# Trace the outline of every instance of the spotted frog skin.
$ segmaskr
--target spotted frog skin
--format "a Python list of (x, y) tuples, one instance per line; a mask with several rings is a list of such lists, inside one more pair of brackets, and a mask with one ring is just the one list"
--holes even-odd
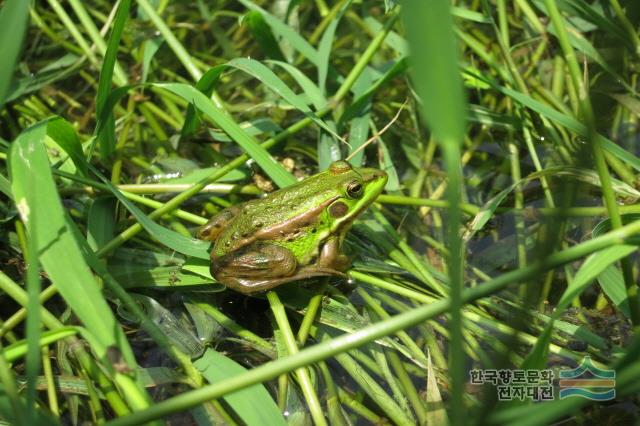
[(278, 190), (264, 197), (226, 208), (212, 218), (198, 232), (198, 238), (215, 242), (211, 251), (211, 272), (217, 281), (238, 292), (250, 294), (266, 291), (288, 282), (318, 276), (343, 275), (349, 264), (348, 258), (339, 251), (346, 234), (353, 222), (381, 193), (387, 181), (387, 174), (383, 171), (371, 168), (355, 168), (345, 161), (336, 161), (326, 170), (288, 187)]

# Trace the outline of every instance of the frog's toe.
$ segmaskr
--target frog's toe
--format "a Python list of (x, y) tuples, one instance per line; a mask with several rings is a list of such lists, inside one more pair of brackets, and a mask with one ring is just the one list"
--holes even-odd
[(255, 280), (243, 278), (232, 277), (228, 277), (221, 282), (230, 289), (245, 295), (253, 295), (268, 291), (279, 284), (279, 280), (269, 279), (259, 280)]

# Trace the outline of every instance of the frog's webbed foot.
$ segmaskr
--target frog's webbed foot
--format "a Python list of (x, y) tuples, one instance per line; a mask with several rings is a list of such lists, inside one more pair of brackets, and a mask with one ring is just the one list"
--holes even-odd
[(311, 278), (321, 276), (339, 276), (345, 278), (348, 276), (343, 272), (329, 267), (323, 267), (315, 265), (309, 265), (311, 266), (304, 267), (299, 270), (293, 278), (294, 279), (298, 279)]
[(343, 272), (328, 268), (322, 268), (314, 266), (300, 268), (295, 274), (290, 276), (277, 278), (257, 279), (246, 278), (234, 276), (216, 276), (216, 279), (221, 282), (229, 288), (238, 292), (248, 295), (254, 294), (270, 290), (282, 284), (300, 280), (323, 276), (338, 276), (347, 277)]

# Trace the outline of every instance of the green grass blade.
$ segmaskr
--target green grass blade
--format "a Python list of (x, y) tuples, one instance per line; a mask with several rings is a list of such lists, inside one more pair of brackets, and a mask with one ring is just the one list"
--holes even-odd
[(457, 7), (453, 6), (451, 10), (452, 15), (458, 18), (480, 23), (491, 23), (491, 20), (481, 13), (472, 11), (468, 9), (461, 7)]
[[(43, 332), (37, 342), (39, 348), (53, 343), (64, 338), (78, 334), (79, 331), (77, 327), (73, 327), (69, 326)], [(2, 354), (8, 362), (13, 362), (26, 355), (28, 350), (29, 341), (20, 341), (10, 345), (3, 349)]]
[[(142, 294), (132, 294), (132, 298), (135, 302), (142, 310), (146, 318), (150, 320), (161, 334), (173, 348), (187, 355), (191, 359), (195, 359), (201, 357), (205, 351), (205, 347), (195, 334), (189, 329), (185, 329), (185, 327), (171, 311), (170, 311), (153, 298)], [(142, 319), (133, 317), (132, 320), (140, 321)]]
[[(67, 2), (78, 19), (79, 23), (79, 30), (81, 27), (83, 31), (93, 43), (92, 49), (99, 52), (104, 58), (107, 53), (107, 45), (101, 32), (96, 25), (88, 10), (83, 3), (82, 0), (67, 0)], [(128, 77), (120, 65), (116, 62), (113, 73), (114, 75), (113, 81), (118, 85), (122, 85), (126, 83)], [(118, 10), (114, 8), (120, 4), (116, 2), (111, 10), (114, 15)]]
[[(415, 420), (399, 406), (362, 366), (359, 365), (348, 353), (337, 354), (335, 358), (364, 392), (372, 399), (395, 424), (402, 425), (408, 425), (415, 424)], [(325, 338), (325, 341), (330, 340)]]
[(319, 65), (319, 59), (317, 50), (299, 34), (292, 28), (251, 1), (247, 0), (239, 0), (239, 2), (249, 9), (261, 13), (265, 21), (276, 35), (287, 40), (295, 49), (312, 63), (317, 66)]
[(26, 424), (28, 417), (24, 404), (19, 395), (14, 373), (10, 370), (9, 365), (1, 352), (0, 355), (0, 414), (2, 418), (8, 420), (10, 424), (14, 423), (19, 424)]
[(89, 210), (87, 226), (87, 242), (94, 252), (107, 243), (113, 236), (115, 229), (115, 223), (116, 201), (111, 197), (103, 196), (97, 198), (93, 201)]
[(32, 423), (27, 423), (25, 418), (27, 411), (27, 407), (22, 399), (20, 399), (17, 393), (17, 387), (14, 382), (14, 389), (9, 390), (9, 386), (4, 377), (0, 376), (0, 415), (7, 424), (23, 425), (54, 426), (60, 426), (59, 422), (41, 409), (35, 409), (33, 413)]
[[(393, 31), (390, 31), (388, 36), (385, 39), (385, 44), (392, 48), (395, 51), (402, 57), (407, 57), (409, 53), (408, 45), (406, 39), (401, 36), (397, 33)], [(364, 18), (364, 24), (368, 27), (370, 32), (376, 34), (384, 30), (384, 25), (378, 21), (374, 16), (368, 16)]]
[[(263, 385), (259, 384), (230, 394), (223, 398), (248, 426), (273, 425), (287, 425), (280, 410)], [(211, 349), (207, 349), (204, 355), (194, 363), (209, 383), (216, 383), (233, 377), (246, 371), (244, 367), (227, 357)]]
[[(495, 89), (512, 98), (516, 101), (538, 113), (583, 137), (587, 137), (588, 134), (587, 127), (574, 118), (564, 114), (518, 91), (505, 87), (500, 86), (488, 80), (483, 79)], [(599, 139), (604, 149), (629, 165), (635, 169), (640, 171), (640, 158), (622, 148), (609, 139), (597, 133), (594, 137)], [(481, 77), (475, 76), (481, 79)]]
[(218, 125), (237, 143), (248, 153), (279, 187), (285, 187), (298, 181), (278, 163), (273, 158), (256, 140), (248, 135), (234, 120), (221, 110), (208, 98), (195, 88), (189, 85), (174, 83), (157, 83), (153, 85), (167, 90), (194, 104), (200, 111), (206, 115)]
[(164, 41), (161, 37), (155, 37), (148, 40), (144, 42), (144, 49), (142, 65), (142, 71), (141, 82), (146, 84), (147, 79), (151, 66), (151, 62), (153, 58), (161, 46)]
[[(131, 0), (121, 0), (117, 10), (112, 31), (109, 40), (101, 70), (96, 98), (96, 108), (97, 116), (101, 116), (106, 104), (107, 99), (111, 90), (114, 68), (116, 64), (116, 57), (122, 33), (127, 19), (129, 15)], [(112, 114), (109, 114), (106, 126), (105, 131), (99, 133), (98, 137), (100, 145), (100, 150), (103, 160), (111, 155), (115, 147), (115, 120)]]
[(269, 89), (281, 97), (290, 104), (299, 110), (318, 125), (331, 134), (335, 134), (334, 130), (318, 117), (313, 112), (300, 97), (295, 93), (277, 76), (268, 68), (260, 62), (247, 58), (236, 58), (229, 62), (228, 65), (237, 68), (258, 79)]
[(363, 92), (355, 96), (355, 100), (347, 108), (340, 118), (341, 122), (346, 122), (358, 114), (358, 111), (362, 110), (365, 104), (366, 104), (376, 91), (396, 77), (405, 73), (408, 67), (407, 57), (403, 57), (399, 59), (379, 78)]
[(47, 135), (53, 139), (67, 154), (71, 159), (78, 170), (82, 171), (82, 175), (86, 176), (87, 172), (87, 168), (83, 152), (81, 143), (73, 126), (67, 121), (60, 117), (55, 117), (48, 120), (47, 125)]
[[(629, 50), (633, 52), (634, 46), (619, 23), (607, 17), (587, 2), (580, 0), (560, 0), (556, 2), (560, 9), (566, 12), (574, 14), (587, 21), (595, 25), (609, 34), (613, 35), (626, 46)], [(546, 8), (544, 4), (543, 0), (534, 0), (533, 3), (541, 10), (546, 12)]]
[(6, 96), (5, 102), (9, 102), (19, 98), (27, 94), (40, 90), (45, 86), (54, 84), (58, 81), (63, 79), (83, 67), (83, 61), (74, 54), (67, 54), (31, 76), (24, 77), (18, 80), (15, 85), (11, 85)]
[[(202, 77), (197, 82), (195, 87), (201, 92), (208, 97), (210, 98), (217, 84), (222, 73), (226, 69), (226, 65), (219, 65), (212, 68), (202, 75)], [(197, 130), (198, 118), (194, 107), (191, 103), (188, 108), (181, 133), (181, 137), (184, 138), (193, 134)]]
[[(388, 180), (385, 189), (388, 191), (397, 191), (401, 189), (401, 186), (398, 171), (392, 157), (388, 144), (384, 141), (385, 137), (383, 136), (378, 136), (379, 153), (378, 167), (386, 172), (388, 176)], [(379, 129), (374, 129), (374, 134), (379, 132)]]
[(429, 425), (444, 425), (449, 424), (446, 410), (441, 396), (434, 370), (431, 360), (431, 356), (429, 355), (428, 361), (426, 390), (424, 396), (427, 407), (427, 420)]
[(202, 73), (193, 60), (185, 48), (176, 36), (158, 14), (155, 9), (148, 0), (138, 0), (137, 3), (140, 8), (154, 25), (165, 40), (167, 44), (173, 51), (177, 57), (194, 81), (198, 81), (201, 77)]
[[(576, 50), (580, 51), (590, 58), (603, 68), (608, 73), (620, 84), (627, 90), (633, 93), (635, 91), (615, 69), (609, 64), (589, 41), (581, 34), (574, 29), (573, 31), (569, 31), (567, 35), (571, 44)], [(552, 26), (548, 26), (547, 31), (557, 37), (555, 30)]]
[[(27, 424), (31, 424), (35, 421), (36, 395), (35, 382), (40, 370), (41, 360), (41, 353), (39, 344), (41, 332), (40, 303), (39, 296), (41, 289), (41, 285), (39, 272), (38, 251), (38, 228), (36, 225), (38, 216), (44, 213), (44, 211), (31, 210), (30, 215), (31, 219), (26, 224), (28, 236), (27, 245), (28, 250), (26, 254), (27, 266), (26, 288), (28, 297), (27, 308), (26, 331), (27, 344), (26, 365), (27, 388), (26, 392)], [(28, 187), (35, 188), (37, 184), (33, 174), (28, 177), (28, 179), (26, 183)]]
[[(331, 163), (342, 158), (342, 155), (339, 144), (336, 139), (326, 132), (320, 131), (317, 144), (317, 148), (318, 166), (320, 170), (324, 170), (328, 168)], [(328, 126), (332, 129), (330, 134), (336, 134), (337, 129), (334, 120), (327, 120)]]
[(267, 61), (267, 63), (276, 65), (284, 69), (295, 80), (317, 110), (324, 108), (327, 104), (327, 100), (318, 86), (298, 68), (285, 62), (279, 61)]
[[(620, 245), (605, 249), (588, 257), (582, 265), (576, 274), (568, 287), (562, 295), (560, 300), (556, 306), (550, 320), (542, 333), (539, 337), (522, 367), (529, 369), (541, 369), (545, 367), (548, 359), (548, 347), (551, 341), (554, 324), (555, 320), (559, 319), (563, 313), (574, 299), (578, 297), (606, 270), (614, 263), (636, 251), (638, 247), (625, 245)], [(624, 286), (624, 282), (620, 282), (622, 294), (626, 297), (626, 290)]]
[(9, 199), (13, 199), (13, 196), (11, 190), (11, 184), (9, 180), (4, 176), (0, 174), (0, 192), (1, 192), (6, 195)]
[[(354, 99), (362, 99), (357, 105), (357, 108), (353, 108), (356, 103), (352, 104), (341, 117), (339, 121), (344, 121), (344, 117), (349, 113), (354, 117), (350, 119), (349, 134), (350, 154), (355, 151), (363, 144), (367, 141), (369, 133), (371, 116), (370, 112), (372, 107), (371, 103), (372, 95), (363, 96), (372, 85), (372, 75), (366, 68), (361, 75), (356, 81), (353, 87)], [(361, 166), (364, 155), (363, 150), (359, 150), (350, 160), (353, 165)]]
[(604, 250), (588, 257), (576, 274), (573, 280), (563, 294), (555, 309), (554, 313), (560, 313), (569, 306), (570, 302), (577, 297), (611, 264), (629, 255), (637, 250), (637, 246), (619, 245)]
[[(67, 303), (89, 331), (95, 336), (98, 345), (93, 348), (99, 357), (105, 357), (107, 347), (114, 345), (119, 346), (129, 361), (134, 359), (123, 332), (104, 299), (97, 284), (78, 247), (65, 220), (65, 215), (56, 189), (43, 143), (46, 132), (46, 124), (39, 124), (24, 131), (13, 144), (10, 157), (12, 188), (23, 221), (37, 230), (38, 240), (38, 250), (41, 264)], [(33, 211), (46, 213), (33, 215)], [(29, 186), (30, 178), (33, 183)]]
[[(622, 312), (627, 318), (630, 318), (630, 314), (629, 301), (622, 272), (619, 268), (613, 265), (610, 265), (598, 275), (597, 279), (599, 284), (603, 291), (616, 308)], [(630, 254), (636, 251), (635, 250), (628, 253)]]
[(88, 164), (89, 169), (99, 178), (108, 189), (133, 215), (140, 224), (155, 238), (160, 242), (170, 248), (178, 252), (201, 259), (209, 259), (209, 255), (208, 250), (210, 243), (192, 238), (186, 237), (174, 231), (168, 229), (156, 223), (146, 215), (134, 204), (130, 201), (104, 176), (95, 168), (92, 165)]
[[(134, 216), (143, 227), (153, 236), (163, 244), (181, 253), (203, 259), (209, 259), (208, 248), (210, 244), (203, 241), (185, 237), (156, 223), (150, 219), (134, 204), (130, 201), (107, 179), (94, 167), (88, 163), (80, 156), (76, 156), (76, 160), (83, 170), (89, 169), (102, 181), (105, 186)], [(55, 141), (67, 151), (71, 157), (74, 150), (81, 149), (75, 132), (67, 122), (61, 119), (48, 121), (48, 125), (53, 124), (54, 131), (49, 131), (50, 136), (55, 137)], [(103, 233), (109, 229), (101, 227), (99, 233)], [(92, 226), (88, 231), (96, 231)]]
[(318, 86), (325, 95), (326, 93), (326, 82), (330, 67), (330, 58), (332, 50), (332, 46), (335, 38), (335, 33), (342, 17), (353, 1), (349, 0), (343, 4), (338, 13), (331, 21), (323, 33), (318, 48)]
[(6, 0), (0, 11), (0, 44), (0, 54), (3, 64), (0, 68), (0, 109), (4, 105), (13, 77), (14, 70), (20, 54), (25, 33), (28, 21), (30, 2), (23, 0)]
[(411, 74), (418, 93), (423, 99), (424, 118), (436, 139), (442, 143), (460, 143), (463, 139), (465, 131), (466, 103), (462, 87), (462, 81), (459, 73), (456, 42), (453, 36), (453, 23), (449, 9), (449, 5), (439, 0), (428, 6), (415, 1), (407, 2), (403, 10), (404, 21), (407, 28), (408, 40), (412, 49), (409, 62), (412, 67)]
[(254, 38), (260, 46), (266, 57), (274, 60), (283, 61), (285, 60), (284, 56), (269, 26), (260, 12), (256, 11), (250, 11), (245, 16), (243, 22), (247, 24)]
[(451, 378), (452, 396), (450, 407), (452, 425), (460, 425), (464, 423), (464, 409), (463, 398), (465, 375), (463, 346), (462, 301), (462, 294), (464, 275), (464, 261), (462, 255), (462, 241), (459, 231), (462, 213), (459, 207), (463, 182), (460, 160), (460, 149), (466, 129), (466, 103), (458, 65), (457, 49), (450, 2), (446, 0), (433, 1), (428, 4), (415, 0), (404, 3), (402, 11), (411, 53), (412, 79), (422, 100), (422, 111), (433, 136), (438, 143), (443, 153), (445, 166), (449, 180), (447, 187), (447, 198), (450, 204), (447, 214), (446, 239), (449, 251), (448, 262), (451, 301), (449, 330), (450, 334), (449, 363), (449, 374)]
[[(299, 350), (284, 307), (276, 291), (268, 291), (267, 298), (273, 315), (273, 319), (277, 327), (274, 331), (276, 338), (276, 343), (280, 359), (295, 355)], [(320, 426), (325, 426), (327, 425), (323, 410), (320, 404), (315, 385), (311, 374), (313, 370), (306, 368), (300, 368), (295, 371), (295, 376), (299, 384), (310, 414), (315, 425)]]

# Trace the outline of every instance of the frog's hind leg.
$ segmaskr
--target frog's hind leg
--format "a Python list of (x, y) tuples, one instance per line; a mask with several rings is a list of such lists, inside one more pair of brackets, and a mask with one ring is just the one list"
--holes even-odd
[(212, 259), (211, 269), (214, 276), (232, 276), (244, 278), (266, 278), (281, 277), (291, 275), (295, 272), (297, 266), (297, 262), (293, 253), (286, 248), (273, 244), (258, 242), (249, 245), (220, 257)]
[(345, 275), (332, 268), (312, 265), (299, 268), (294, 254), (286, 248), (273, 244), (258, 242), (249, 245), (239, 250), (220, 257), (212, 259), (211, 272), (217, 281), (236, 291), (246, 294), (252, 294), (268, 290), (285, 283), (297, 280), (319, 276)]
[(288, 249), (278, 245), (261, 242), (257, 242), (225, 255), (218, 258), (212, 258), (211, 273), (218, 281), (239, 292), (249, 294), (265, 290), (276, 286), (282, 278), (293, 275), (297, 268), (297, 262), (293, 253)]

